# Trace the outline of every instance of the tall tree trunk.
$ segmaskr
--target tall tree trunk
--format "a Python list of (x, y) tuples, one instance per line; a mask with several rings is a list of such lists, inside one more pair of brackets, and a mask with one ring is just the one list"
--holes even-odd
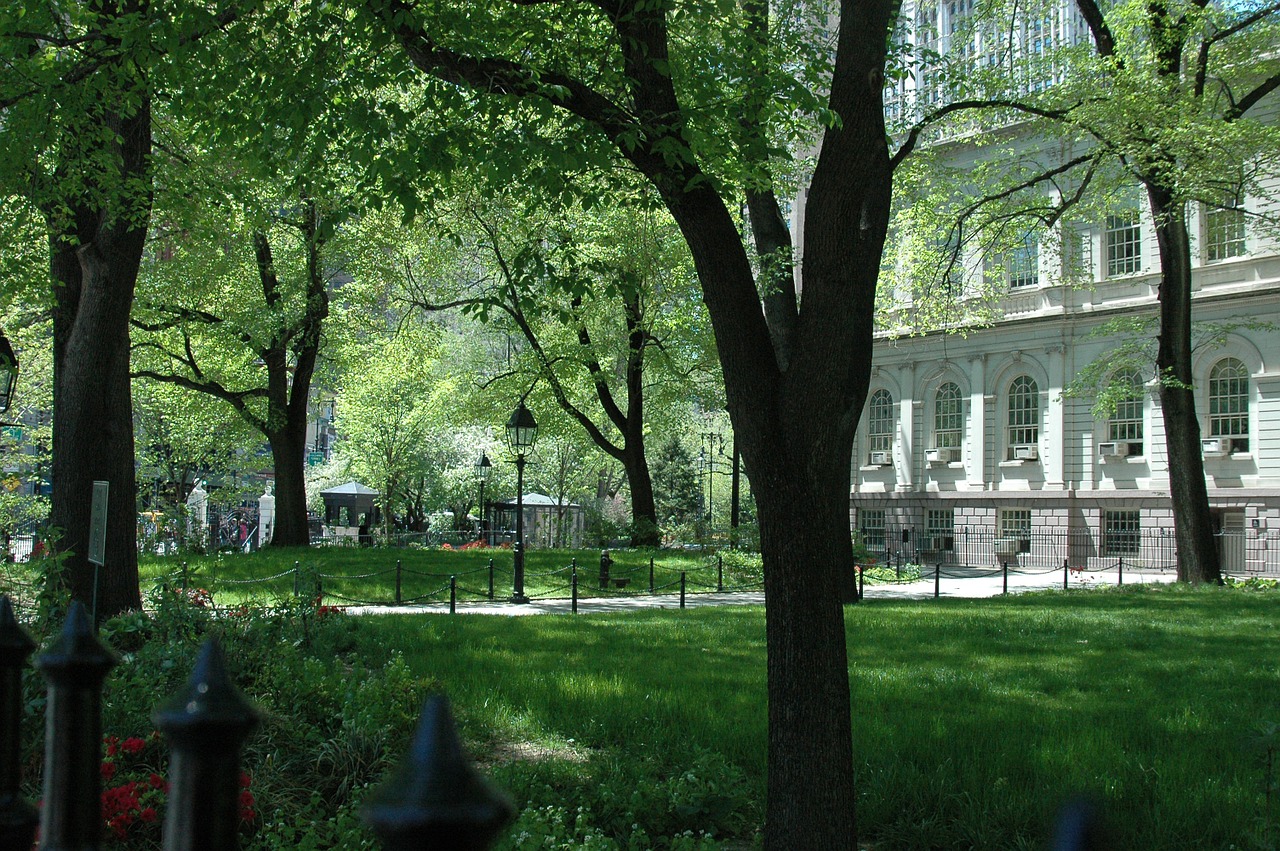
[[(137, 81), (137, 110), (126, 116), (107, 107), (84, 123), (104, 137), (117, 139), (115, 150), (103, 155), (117, 157), (117, 184), (118, 207), (81, 205), (78, 199), (66, 199), (75, 221), (60, 220), (63, 211), (51, 211), (49, 225), (54, 305), (54, 410), (50, 523), (61, 536), (57, 546), (66, 556), (66, 581), (73, 597), (91, 605), (96, 598), (98, 619), (140, 606), (136, 536), (137, 517), (133, 422), (129, 364), (129, 318), (149, 220), (151, 119), (144, 82)], [(99, 571), (88, 559), (93, 481), (109, 482), (104, 565)]]
[(661, 544), (661, 534), (657, 523), (656, 506), (651, 476), (644, 451), (642, 436), (637, 444), (633, 444), (633, 437), (627, 440), (627, 451), (623, 458), (629, 485), (633, 523), (631, 539), (631, 547), (655, 547)]
[(300, 423), (291, 423), (284, 429), (270, 433), (268, 438), (273, 457), (273, 467), (275, 478), (276, 511), (271, 546), (290, 547), (308, 546), (310, 542), (310, 533), (308, 521), (303, 459), (305, 448), (305, 421)]
[(1157, 368), (1164, 425), (1177, 549), (1178, 581), (1221, 583), (1221, 571), (1208, 498), (1200, 439), (1201, 433), (1194, 399), (1192, 359), (1191, 308), (1192, 293), (1191, 250), (1184, 203), (1174, 201), (1173, 193), (1153, 182), (1146, 183), (1159, 246), (1162, 276), (1159, 289), (1160, 321)]

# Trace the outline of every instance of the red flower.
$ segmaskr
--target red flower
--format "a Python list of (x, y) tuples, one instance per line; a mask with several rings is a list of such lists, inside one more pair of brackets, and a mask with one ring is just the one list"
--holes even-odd
[(246, 771), (240, 771), (239, 784), (242, 788), (248, 788), (251, 784), (251, 776)]
[(104, 761), (101, 765), (100, 770), (102, 778), (109, 781), (116, 773), (116, 765), (111, 762)]
[(158, 818), (156, 810), (152, 807), (146, 807), (140, 811), (138, 816), (141, 821), (146, 822), (155, 822)]
[(167, 785), (167, 783), (163, 777), (156, 773), (151, 773), (148, 778), (150, 787), (153, 789), (164, 789)]
[(126, 754), (136, 754), (142, 751), (145, 747), (145, 741), (137, 737), (131, 737), (124, 740), (120, 746)]

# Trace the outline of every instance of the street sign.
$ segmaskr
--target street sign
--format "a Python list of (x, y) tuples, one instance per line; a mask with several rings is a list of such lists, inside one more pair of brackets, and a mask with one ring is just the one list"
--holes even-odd
[(104, 565), (105, 545), (109, 483), (105, 481), (94, 481), (91, 514), (90, 530), (87, 561), (100, 566)]
[(22, 440), (23, 430), (21, 426), (2, 426), (0, 430), (5, 436), (14, 441), (18, 442)]
[(308, 454), (308, 466), (316, 466), (322, 464), (324, 461), (324, 453), (319, 451), (313, 451)]

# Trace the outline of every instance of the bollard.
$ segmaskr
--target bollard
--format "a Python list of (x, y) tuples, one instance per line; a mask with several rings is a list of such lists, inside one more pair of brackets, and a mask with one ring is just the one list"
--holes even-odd
[(723, 574), (723, 561), (722, 556), (717, 555), (717, 569), (718, 573), (717, 580), (717, 592), (724, 592)]
[(114, 655), (97, 640), (87, 612), (80, 601), (72, 601), (63, 630), (36, 663), (47, 682), (46, 732), (43, 795), (40, 818), (41, 847), (48, 849), (98, 849), (102, 827), (101, 808), (101, 693), (106, 674), (117, 663)]
[(457, 588), (456, 579), (456, 575), (451, 575), (450, 580), (450, 604), (449, 606), (450, 614), (456, 614), (456, 592)]
[(1118, 585), (1123, 586), (1123, 557), (1120, 557), (1118, 563)]
[(1001, 564), (1003, 576), (1003, 589), (1002, 593), (1007, 596), (1008, 592), (1008, 562), (1002, 559)]
[(494, 585), (494, 560), (491, 556), (488, 561), (488, 598), (491, 602), (495, 598)]
[(294, 587), (293, 592), (295, 597), (300, 596), (300, 562), (295, 560), (294, 567)]
[(399, 606), (402, 602), (402, 561), (399, 559), (396, 560), (395, 589), (395, 603)]
[(649, 593), (652, 594), (655, 592), (654, 569), (654, 559), (651, 557), (649, 561)]
[(574, 615), (578, 613), (578, 576), (576, 562), (575, 558), (572, 563), (571, 578), (571, 611)]
[(940, 597), (940, 572), (941, 564), (939, 561), (935, 567), (935, 579), (934, 598), (937, 599)]
[(686, 573), (681, 570), (680, 577), (680, 608), (685, 609), (686, 591)]
[(865, 591), (865, 565), (858, 565), (858, 590), (857, 599), (862, 601)]
[(1069, 565), (1068, 560), (1064, 558), (1063, 569), (1063, 589), (1064, 591), (1068, 590), (1068, 585)]
[(23, 709), (22, 671), (27, 659), (36, 648), (36, 643), (17, 622), (9, 598), (4, 596), (0, 598), (0, 848), (31, 849), (39, 816), (37, 809), (21, 795), (21, 721)]
[(153, 721), (169, 741), (171, 750), (169, 803), (163, 828), (164, 849), (238, 848), (240, 777), (240, 753), (242, 744), (261, 719), (257, 712), (233, 685), (226, 670), (224, 656), (215, 638), (204, 643), (185, 689), (153, 713)]

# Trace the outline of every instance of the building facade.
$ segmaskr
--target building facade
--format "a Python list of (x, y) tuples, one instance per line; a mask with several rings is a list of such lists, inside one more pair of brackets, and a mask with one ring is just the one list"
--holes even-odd
[[(1141, 209), (1077, 227), (1087, 282), (1064, 273), (1062, 252), (1041, 250), (1033, 235), (1023, 256), (1008, 259), (1002, 320), (964, 335), (940, 332), (877, 342), (869, 395), (855, 443), (851, 493), (852, 526), (872, 550), (924, 562), (995, 564), (1106, 566), (1120, 559), (1147, 566), (1174, 564), (1169, 468), (1158, 391), (1150, 370), (1111, 375), (1111, 381), (1132, 384), (1134, 395), (1114, 405), (1107, 416), (1095, 416), (1093, 397), (1062, 393), (1084, 367), (1105, 361), (1117, 340), (1094, 333), (1115, 317), (1156, 317), (1159, 270), (1154, 231)], [(1212, 330), (1195, 354), (1195, 388), (1210, 501), (1221, 540), (1224, 569), (1234, 575), (1280, 571), (1280, 245), (1247, 225), (1247, 205), (1273, 203), (1273, 197), (1246, 200), (1241, 211), (1195, 210), (1193, 228), (1198, 237), (1193, 289), (1193, 321)]]

